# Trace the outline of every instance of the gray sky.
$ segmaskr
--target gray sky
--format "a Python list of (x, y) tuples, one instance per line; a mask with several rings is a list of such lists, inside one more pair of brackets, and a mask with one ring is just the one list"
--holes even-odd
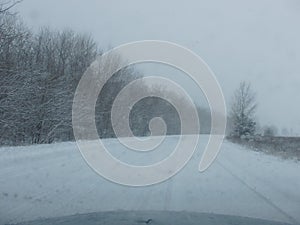
[(35, 29), (45, 25), (56, 28), (71, 28), (77, 31), (90, 33), (100, 46), (107, 49), (127, 42), (148, 39), (157, 39), (175, 42), (193, 50), (205, 60), (216, 75), (223, 89), (228, 104), (231, 96), (241, 80), (250, 81), (256, 91), (259, 105), (258, 110), (259, 121), (263, 124), (274, 124), (280, 128), (291, 128), (300, 133), (300, 40), (300, 0), (251, 0), (245, 1), (239, 0), (181, 1), (167, 0), (163, 1), (155, 0), (147, 1), (139, 0), (113, 1), (90, 0), (24, 0), (16, 9), (30, 27)]

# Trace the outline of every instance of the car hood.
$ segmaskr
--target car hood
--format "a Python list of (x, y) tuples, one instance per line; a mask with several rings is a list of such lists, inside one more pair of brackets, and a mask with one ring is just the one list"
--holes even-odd
[(252, 225), (256, 224), (263, 225), (282, 225), (287, 223), (278, 222), (259, 219), (226, 215), (221, 215), (210, 213), (183, 212), (163, 211), (114, 211), (112, 212), (100, 212), (96, 213), (80, 214), (69, 216), (55, 218), (41, 219), (33, 221), (20, 223), (20, 225), (68, 225), (200, 225), (198, 224), (205, 225), (232, 225), (236, 224), (241, 225)]

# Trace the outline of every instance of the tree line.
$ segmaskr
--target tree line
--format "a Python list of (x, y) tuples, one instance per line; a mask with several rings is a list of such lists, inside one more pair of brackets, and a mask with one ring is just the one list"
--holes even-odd
[[(98, 44), (89, 35), (77, 33), (68, 29), (60, 31), (42, 27), (38, 32), (34, 32), (28, 28), (17, 15), (12, 14), (9, 10), (16, 2), (9, 5), (0, 4), (0, 145), (13, 145), (43, 143), (51, 143), (57, 141), (69, 141), (74, 139), (72, 127), (72, 102), (77, 85), (84, 72), (102, 51)], [(149, 129), (147, 124), (151, 118), (158, 116), (165, 118), (168, 128), (167, 134), (180, 134), (180, 121), (176, 111), (170, 104), (158, 98), (149, 97), (138, 103), (131, 114), (130, 124), (135, 135), (144, 136), (149, 134)], [(113, 101), (121, 89), (133, 80), (143, 75), (132, 66), (123, 69), (115, 74), (107, 83), (101, 92), (96, 105), (96, 122), (99, 136), (103, 138), (114, 137), (115, 135), (111, 125), (110, 112)], [(210, 113), (206, 110), (198, 107), (203, 133), (208, 133), (210, 129)], [(149, 88), (145, 83), (145, 88)]]
[(1, 14), (0, 23), (0, 85), (1, 89), (0, 94), (0, 110), (1, 142), (16, 143), (51, 143), (59, 134), (59, 139), (63, 140), (67, 140), (71, 138), (71, 108), (72, 96), (78, 82), (82, 74), (99, 52), (98, 46), (89, 36), (78, 34), (70, 30), (58, 31), (43, 28), (35, 34), (26, 27), (16, 16), (6, 12)]

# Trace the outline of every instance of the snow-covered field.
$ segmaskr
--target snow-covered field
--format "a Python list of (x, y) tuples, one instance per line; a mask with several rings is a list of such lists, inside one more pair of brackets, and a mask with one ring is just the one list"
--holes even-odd
[[(255, 152), (229, 142), (225, 141), (217, 159), (209, 169), (203, 173), (198, 173), (198, 166), (203, 149), (209, 136), (201, 136), (199, 147), (191, 160), (183, 170), (171, 179), (163, 183), (147, 187), (128, 187), (115, 184), (108, 181), (96, 174), (84, 161), (75, 143), (66, 143), (25, 147), (10, 147), (0, 148), (0, 224), (20, 222), (30, 220), (92, 212), (124, 210), (158, 210), (203, 212), (251, 217), (294, 223), (300, 223), (300, 163), (292, 160), (284, 160), (259, 152)], [(135, 157), (132, 152), (119, 147), (118, 141), (114, 139), (106, 139), (106, 144), (114, 155), (125, 161), (144, 158), (139, 155)], [(148, 153), (147, 160), (159, 159), (170, 153), (158, 148), (157, 152)], [(174, 146), (177, 141), (177, 137), (168, 137), (165, 143), (169, 146)]]

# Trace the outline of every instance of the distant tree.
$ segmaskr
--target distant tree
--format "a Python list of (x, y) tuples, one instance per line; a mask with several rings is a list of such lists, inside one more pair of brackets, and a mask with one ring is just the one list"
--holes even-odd
[(281, 133), (282, 136), (289, 136), (289, 130), (286, 128), (282, 128)]
[(251, 88), (251, 84), (244, 81), (240, 83), (238, 88), (235, 92), (233, 98), (230, 114), (230, 119), (232, 122), (232, 130), (231, 135), (239, 137), (251, 135), (254, 135), (256, 127), (255, 116), (256, 106), (257, 108), (256, 98), (255, 94)]
[(278, 133), (278, 129), (273, 125), (271, 126), (265, 126), (263, 129), (263, 135), (268, 137), (272, 137), (277, 135)]

